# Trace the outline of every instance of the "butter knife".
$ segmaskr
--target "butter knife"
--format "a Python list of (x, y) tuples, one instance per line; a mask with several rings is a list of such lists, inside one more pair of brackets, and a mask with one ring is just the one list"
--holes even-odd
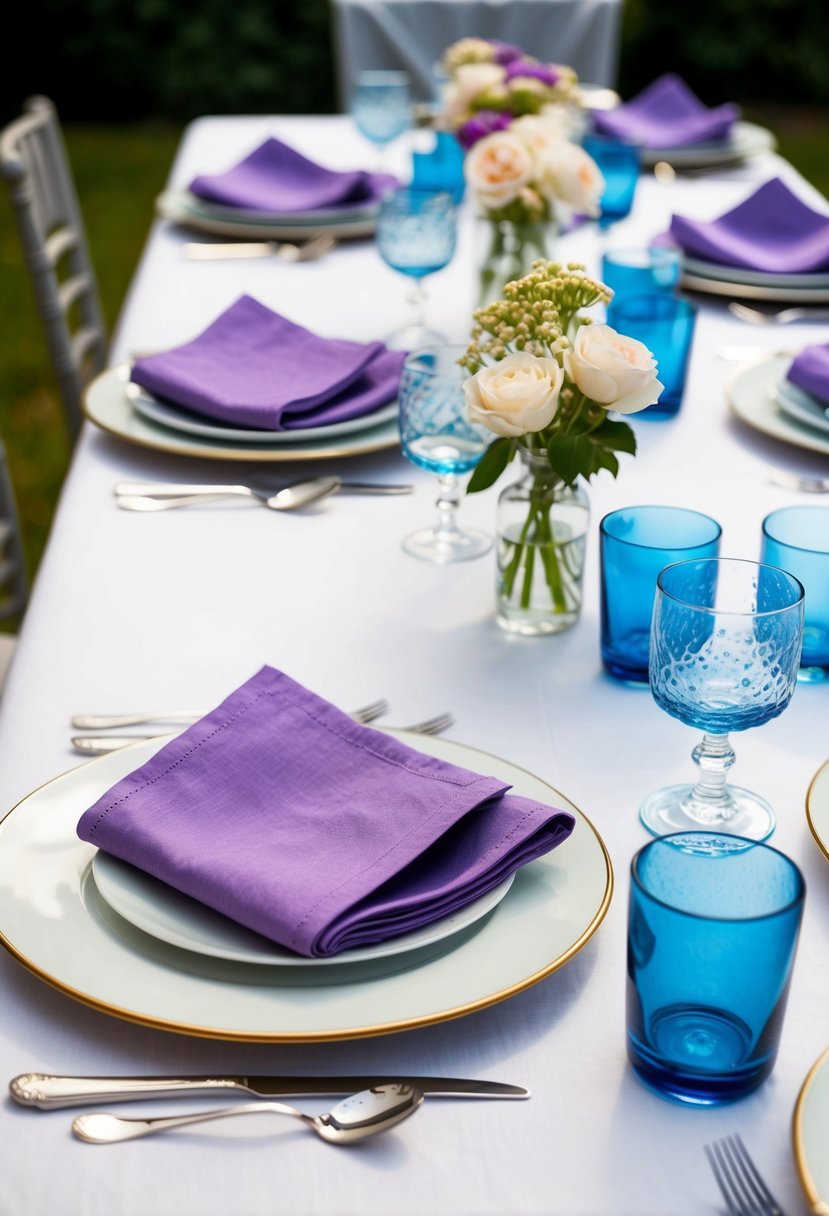
[(9, 1090), (12, 1098), (22, 1105), (47, 1110), (82, 1105), (130, 1101), (167, 1096), (195, 1096), (234, 1092), (257, 1097), (297, 1097), (346, 1095), (392, 1082), (416, 1086), (425, 1094), (436, 1097), (528, 1099), (531, 1091), (522, 1087), (494, 1081), (456, 1078), (403, 1076), (387, 1074), (327, 1077), (288, 1076), (96, 1077), (73, 1077), (27, 1072), (10, 1081)]

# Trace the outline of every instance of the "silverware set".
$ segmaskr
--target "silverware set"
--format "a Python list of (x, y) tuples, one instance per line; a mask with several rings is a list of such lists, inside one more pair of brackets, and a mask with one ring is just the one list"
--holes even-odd
[[(80, 713), (69, 719), (73, 729), (91, 732), (123, 730), (130, 727), (154, 724), (165, 724), (172, 729), (145, 733), (121, 734), (99, 734), (93, 733), (71, 736), (73, 750), (85, 755), (92, 756), (107, 754), (149, 739), (163, 737), (175, 732), (172, 728), (193, 723), (205, 714), (196, 712), (176, 710), (106, 714), (94, 713)], [(401, 728), (415, 734), (434, 735), (443, 733), (455, 724), (451, 713), (446, 712)], [(350, 716), (362, 724), (367, 724), (386, 714), (389, 708), (387, 700), (381, 699), (352, 712)]]
[[(339, 1077), (240, 1077), (71, 1077), (27, 1072), (12, 1079), (8, 1092), (18, 1104), (46, 1111), (76, 1106), (142, 1100), (155, 1097), (198, 1096), (235, 1092), (258, 1100), (242, 1105), (180, 1115), (124, 1118), (108, 1113), (89, 1112), (76, 1117), (71, 1126), (76, 1137), (88, 1143), (108, 1145), (208, 1121), (253, 1114), (274, 1113), (297, 1118), (328, 1143), (344, 1146), (387, 1130), (406, 1119), (422, 1106), (425, 1097), (529, 1099), (530, 1090), (506, 1083), (458, 1078), (365, 1076)], [(275, 1097), (335, 1096), (349, 1094), (327, 1114), (312, 1116), (281, 1102), (269, 1100)]]
[(225, 243), (203, 242), (187, 242), (182, 247), (182, 255), (185, 259), (205, 261), (265, 257), (275, 257), (290, 263), (305, 262), (317, 259), (334, 248), (337, 242), (331, 234), (321, 234), (301, 243), (267, 241), (257, 242), (237, 241)]
[(159, 511), (220, 501), (226, 498), (247, 498), (271, 510), (286, 511), (300, 509), (335, 493), (386, 496), (410, 494), (414, 487), (409, 484), (344, 481), (336, 476), (312, 478), (278, 488), (263, 489), (241, 484), (223, 485), (163, 483), (122, 481), (115, 484), (114, 491), (118, 506), (126, 510), (141, 511)]

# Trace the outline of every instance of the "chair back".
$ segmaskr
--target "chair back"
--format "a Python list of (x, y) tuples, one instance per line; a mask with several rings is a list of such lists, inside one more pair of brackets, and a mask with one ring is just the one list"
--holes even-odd
[(28, 580), (23, 546), (15, 497), (6, 458), (5, 449), (0, 441), (0, 621), (22, 618), (28, 598)]
[(75, 189), (56, 110), (49, 99), (38, 95), (25, 102), (23, 115), (0, 132), (0, 172), (6, 182), (18, 229), (24, 260), (30, 275), (50, 357), (56, 375), (70, 433), (75, 438), (83, 418), (82, 397), (84, 386), (106, 365), (107, 336), (94, 273)]

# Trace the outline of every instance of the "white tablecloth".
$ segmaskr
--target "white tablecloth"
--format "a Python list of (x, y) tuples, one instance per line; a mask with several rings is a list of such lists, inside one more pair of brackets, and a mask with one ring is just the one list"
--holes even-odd
[(540, 60), (571, 65), (585, 82), (608, 86), (616, 85), (622, 18), (622, 0), (333, 0), (335, 48), (341, 102), (345, 110), (356, 73), (363, 69), (394, 68), (409, 71), (415, 98), (429, 102), (434, 94), (433, 68), (447, 47), (461, 37), (475, 36), (498, 39), (519, 45)]
[[(74, 1074), (388, 1070), (490, 1077), (528, 1085), (534, 1097), (523, 1103), (437, 1101), (366, 1153), (334, 1150), (275, 1122), (229, 1124), (111, 1148), (88, 1147), (71, 1138), (68, 1113), (42, 1114), (5, 1103), (0, 1118), (4, 1165), (0, 1211), (11, 1216), (227, 1216), (418, 1216), (550, 1216), (696, 1216), (721, 1209), (701, 1145), (738, 1128), (761, 1161), (780, 1200), (792, 1214), (803, 1207), (788, 1140), (793, 1104), (807, 1071), (828, 1041), (829, 871), (805, 824), (804, 799), (809, 780), (828, 754), (829, 687), (799, 687), (787, 712), (763, 728), (736, 736), (738, 780), (767, 794), (780, 818), (773, 842), (801, 864), (810, 890), (779, 1060), (770, 1081), (740, 1105), (708, 1112), (671, 1105), (643, 1088), (626, 1064), (624, 1018), (627, 866), (647, 838), (637, 819), (638, 802), (654, 787), (689, 777), (694, 733), (658, 710), (647, 692), (623, 687), (601, 674), (598, 644), (597, 521), (611, 508), (640, 501), (702, 507), (723, 523), (723, 553), (756, 558), (762, 515), (797, 498), (765, 480), (767, 462), (807, 471), (825, 468), (825, 458), (765, 439), (729, 416), (724, 387), (735, 369), (715, 355), (720, 342), (781, 345), (781, 332), (748, 329), (712, 300), (700, 312), (687, 395), (679, 417), (669, 422), (634, 421), (641, 453), (623, 460), (618, 481), (603, 475), (590, 486), (593, 513), (582, 619), (558, 639), (521, 640), (501, 633), (493, 620), (494, 557), (440, 569), (405, 556), (400, 537), (432, 515), (436, 481), (393, 452), (341, 462), (348, 475), (413, 481), (417, 492), (398, 499), (335, 497), (321, 513), (288, 517), (245, 505), (147, 515), (122, 512), (112, 499), (113, 482), (124, 476), (233, 482), (245, 466), (182, 459), (139, 449), (86, 425), (77, 448), (0, 710), (0, 805), (4, 810), (51, 777), (81, 762), (68, 746), (70, 713), (186, 705), (210, 707), (267, 661), (347, 709), (385, 695), (401, 725), (449, 708), (457, 719), (450, 737), (512, 760), (565, 792), (594, 822), (613, 856), (617, 888), (608, 916), (589, 945), (561, 970), (518, 996), (469, 1017), (407, 1033), (339, 1044), (277, 1045), (226, 1043), (179, 1036), (113, 1019), (58, 992), (1, 954), (0, 1077), (31, 1070)], [(382, 263), (370, 241), (344, 245), (319, 262), (294, 267), (276, 260), (189, 264), (179, 256), (184, 234), (157, 222), (123, 311), (112, 358), (179, 342), (198, 331), (244, 290), (324, 334), (367, 339), (393, 328), (404, 316), (405, 283)], [(226, 166), (271, 130), (329, 164), (354, 165), (366, 151), (346, 119), (210, 118), (189, 128), (170, 181)], [(773, 171), (795, 176), (782, 161), (769, 156), (748, 168), (666, 186), (643, 177), (634, 214), (612, 238), (635, 243), (663, 228), (672, 207), (700, 216), (718, 213)], [(462, 341), (473, 299), (472, 224), (465, 225), (456, 261), (431, 280), (431, 321)], [(562, 241), (561, 254), (597, 266), (600, 237), (588, 226)], [(461, 504), (466, 521), (493, 528), (496, 487)], [(828, 328), (788, 326), (784, 346), (829, 337)]]

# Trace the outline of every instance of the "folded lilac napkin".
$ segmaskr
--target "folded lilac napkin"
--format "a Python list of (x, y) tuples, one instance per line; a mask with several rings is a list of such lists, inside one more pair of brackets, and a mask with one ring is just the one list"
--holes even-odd
[(790, 382), (814, 397), (824, 406), (829, 406), (829, 344), (807, 346), (795, 357), (787, 373), (787, 378)]
[(382, 342), (364, 343), (322, 338), (274, 312), (250, 296), (243, 296), (196, 338), (172, 350), (138, 359), (132, 367), (131, 380), (162, 398), (212, 418), (275, 431), (320, 426), (367, 415), (396, 397), (405, 352), (389, 351)]
[(829, 269), (829, 215), (814, 212), (778, 178), (768, 181), (735, 208), (714, 221), (702, 222), (673, 215), (669, 231), (674, 240), (686, 253), (703, 260), (732, 267), (776, 274), (810, 273)]
[(665, 149), (727, 139), (733, 125), (740, 117), (740, 108), (730, 102), (711, 109), (707, 108), (677, 75), (668, 73), (657, 79), (632, 100), (613, 109), (592, 112), (593, 128), (599, 133), (637, 143), (648, 149)]
[(574, 826), (573, 815), (509, 793), (505, 783), (420, 753), (394, 738), (363, 726), (277, 670), (266, 666), (210, 713), (118, 783), (83, 814), (77, 835), (299, 954), (318, 958), (405, 933), (444, 917), (503, 882), (512, 872), (566, 840)]
[(363, 206), (379, 201), (383, 193), (398, 186), (398, 179), (386, 174), (376, 174), (363, 171), (334, 171), (317, 164), (275, 138), (269, 138), (239, 163), (222, 174), (198, 175), (190, 184), (191, 193), (205, 200), (233, 207), (276, 214), (311, 211), (331, 207)]

